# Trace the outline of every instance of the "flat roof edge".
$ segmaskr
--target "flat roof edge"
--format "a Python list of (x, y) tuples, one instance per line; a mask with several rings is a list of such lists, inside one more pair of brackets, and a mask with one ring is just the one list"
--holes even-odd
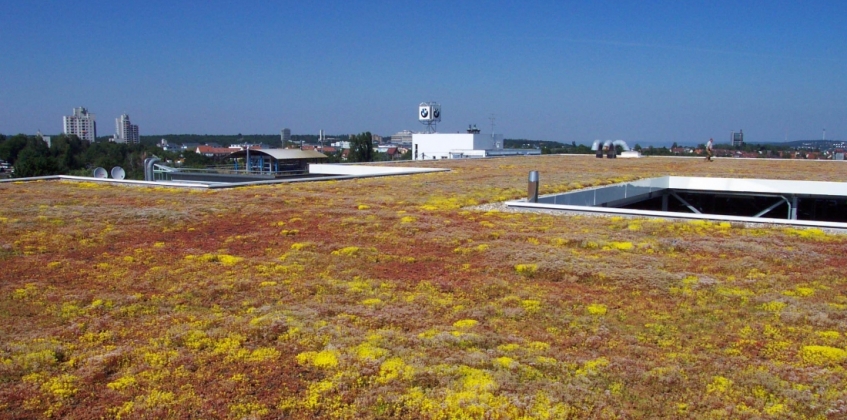
[[(282, 184), (304, 182), (315, 182), (337, 180), (345, 180), (363, 178), (410, 175), (438, 172), (450, 172), (450, 168), (431, 168), (412, 167), (404, 169), (392, 168), (387, 171), (383, 170), (374, 172), (358, 171), (360, 173), (341, 174), (321, 173), (316, 173), (314, 177), (296, 178), (286, 178), (243, 182), (209, 182), (203, 183), (196, 181), (181, 182), (165, 181), (121, 180), (110, 178), (98, 178), (81, 176), (61, 175), (55, 175), (32, 177), (1, 179), (0, 184), (7, 183), (66, 180), (84, 182), (92, 182), (122, 185), (131, 185), (153, 187), (165, 187), (207, 189), (220, 189), (262, 185)], [(358, 165), (360, 169), (369, 167), (366, 165)]]
[(198, 188), (209, 188), (209, 186), (204, 184), (198, 184), (178, 183), (165, 181), (122, 180), (110, 178), (99, 178), (79, 176), (63, 175), (52, 175), (48, 176), (13, 178), (0, 180), (0, 183), (33, 182), (47, 180), (65, 180), (85, 182), (93, 182), (113, 184), (134, 185), (146, 186)]

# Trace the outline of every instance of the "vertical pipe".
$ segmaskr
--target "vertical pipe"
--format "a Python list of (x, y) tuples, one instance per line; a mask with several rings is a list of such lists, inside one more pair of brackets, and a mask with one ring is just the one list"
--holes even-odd
[(528, 178), (528, 195), (527, 202), (538, 203), (538, 193), (539, 175), (538, 171), (530, 171)]

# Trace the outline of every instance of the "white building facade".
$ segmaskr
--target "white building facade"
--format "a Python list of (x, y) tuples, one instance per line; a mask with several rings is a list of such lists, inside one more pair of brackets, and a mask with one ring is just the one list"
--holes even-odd
[(412, 137), (412, 160), (451, 159), (473, 157), (486, 157), (494, 154), (503, 149), (503, 136), (498, 134), (462, 133), (414, 133)]
[(140, 140), (138, 125), (132, 125), (128, 114), (124, 114), (117, 118), (116, 119), (116, 132), (112, 140), (117, 143), (139, 144)]
[[(411, 154), (413, 160), (434, 160), (449, 159), (482, 158), (498, 156), (529, 155), (540, 155), (540, 149), (505, 149), (503, 135), (499, 134), (481, 134), (479, 129), (474, 126), (469, 126), (466, 133), (436, 133), (436, 123), (441, 122), (441, 106), (435, 102), (424, 102), (419, 105), (418, 120), (426, 126), (425, 133), (411, 133)], [(396, 144), (395, 137), (404, 132), (392, 135), (392, 142)]]
[(87, 109), (83, 107), (79, 107), (77, 108), (73, 108), (73, 115), (63, 117), (63, 132), (67, 135), (75, 135), (84, 140), (95, 141), (97, 136), (96, 129), (95, 115), (89, 113)]

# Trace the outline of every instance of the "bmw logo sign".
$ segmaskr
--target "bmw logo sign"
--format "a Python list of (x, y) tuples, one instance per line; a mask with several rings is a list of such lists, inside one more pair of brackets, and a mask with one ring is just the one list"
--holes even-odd
[(440, 114), (440, 110), (439, 109), (435, 109), (433, 112), (433, 117), (435, 118), (439, 118)]
[(428, 116), (428, 110), (426, 108), (422, 108), (420, 112), (421, 117), (423, 118), (427, 118)]

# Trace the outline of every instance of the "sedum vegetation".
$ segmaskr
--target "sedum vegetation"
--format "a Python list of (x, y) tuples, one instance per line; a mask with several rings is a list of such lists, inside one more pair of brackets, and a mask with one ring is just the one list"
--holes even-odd
[(710, 164), (682, 159), (599, 160), (574, 155), (425, 163), (453, 169), (445, 173), (202, 191), (53, 181), (0, 183), (0, 418), (422, 418), (426, 419), (691, 418), (839, 418), (847, 416), (847, 241), (844, 235), (816, 230), (670, 220), (474, 210), (475, 205), (525, 197), (527, 172), (540, 170), (543, 194), (664, 174), (822, 180), (844, 180), (847, 166), (800, 161), (720, 161)]

